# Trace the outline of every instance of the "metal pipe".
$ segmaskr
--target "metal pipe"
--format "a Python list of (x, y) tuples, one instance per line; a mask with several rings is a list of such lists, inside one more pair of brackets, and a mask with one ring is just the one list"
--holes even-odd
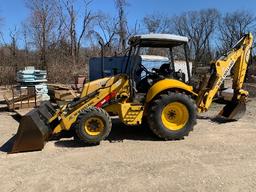
[(172, 47), (168, 50), (170, 50), (170, 54), (171, 62), (169, 63), (169, 67), (170, 71), (176, 72), (175, 71), (175, 66), (173, 54), (173, 50)]
[(104, 72), (104, 48), (105, 46), (102, 40), (99, 40), (99, 43), (101, 47), (101, 76), (103, 79), (105, 75)]
[(191, 83), (191, 76), (190, 71), (189, 60), (188, 56), (189, 58), (188, 53), (188, 44), (184, 44), (184, 48), (185, 54), (186, 63), (188, 75), (188, 83)]

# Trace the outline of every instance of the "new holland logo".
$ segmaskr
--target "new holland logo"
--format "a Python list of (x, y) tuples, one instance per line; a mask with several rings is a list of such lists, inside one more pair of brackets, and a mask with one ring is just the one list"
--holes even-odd
[(218, 83), (217, 85), (218, 87), (219, 88), (224, 80), (227, 76), (230, 70), (231, 70), (235, 63), (236, 62), (232, 61), (231, 62), (229, 65), (229, 66), (224, 73), (224, 74), (221, 79)]
[(245, 60), (247, 64), (249, 63), (251, 51), (250, 48), (246, 53)]

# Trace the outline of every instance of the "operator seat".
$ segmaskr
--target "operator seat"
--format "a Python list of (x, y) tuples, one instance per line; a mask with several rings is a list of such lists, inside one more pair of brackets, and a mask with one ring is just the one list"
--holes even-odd
[(163, 64), (162, 64), (158, 70), (156, 70), (158, 74), (166, 78), (172, 78), (185, 82), (185, 73), (182, 72), (182, 70), (175, 71), (175, 70), (170, 68), (170, 63), (165, 63)]

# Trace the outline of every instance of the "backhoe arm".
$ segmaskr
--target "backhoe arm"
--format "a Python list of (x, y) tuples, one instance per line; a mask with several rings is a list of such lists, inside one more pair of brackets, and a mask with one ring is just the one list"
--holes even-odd
[(253, 37), (251, 33), (250, 33), (243, 36), (233, 47), (230, 52), (229, 52), (224, 56), (220, 57), (217, 61), (211, 64), (211, 73), (209, 79), (205, 83), (205, 85), (199, 92), (197, 100), (197, 104), (199, 112), (203, 112), (207, 111), (211, 104), (214, 97), (215, 96), (224, 80), (227, 76), (231, 69), (234, 67), (233, 83), (234, 95), (232, 101), (236, 103), (248, 96), (248, 92), (242, 89), (246, 73), (248, 62), (250, 58), (250, 52), (252, 47), (253, 41)]

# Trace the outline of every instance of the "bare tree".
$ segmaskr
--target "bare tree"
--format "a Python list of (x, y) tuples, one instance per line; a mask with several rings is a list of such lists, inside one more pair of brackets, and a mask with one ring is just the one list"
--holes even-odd
[(15, 68), (16, 73), (18, 70), (18, 63), (16, 57), (17, 59), (17, 53), (18, 49), (17, 46), (17, 42), (18, 34), (17, 27), (16, 27), (12, 30), (10, 30), (9, 36), (11, 39), (11, 43), (9, 47), (11, 55), (11, 59), (14, 66)]
[(90, 0), (84, 0), (84, 3), (83, 8), (81, 30), (80, 29), (79, 31), (77, 26), (79, 21), (78, 19), (79, 15), (79, 11), (75, 9), (75, 0), (62, 0), (61, 2), (63, 6), (61, 16), (68, 34), (68, 38), (70, 46), (70, 54), (72, 57), (72, 61), (75, 66), (79, 61), (80, 49), (81, 49), (82, 41), (86, 35), (87, 35), (91, 28), (92, 21), (97, 17), (89, 8), (92, 1)]
[(127, 30), (128, 26), (127, 21), (125, 10), (127, 6), (128, 5), (127, 0), (115, 0), (115, 4), (118, 12), (118, 25), (119, 43), (119, 51), (123, 52), (124, 53), (126, 49), (127, 41)]
[(184, 13), (180, 16), (176, 16), (173, 18), (174, 28), (178, 34), (186, 36), (190, 39), (190, 44), (192, 59), (194, 60), (194, 64), (193, 67), (196, 68), (198, 63), (208, 63), (211, 58), (211, 39), (215, 30), (216, 25), (219, 17), (219, 14), (217, 10), (213, 9), (206, 9), (208, 10), (195, 11), (191, 11)]
[(147, 32), (152, 33), (167, 33), (171, 31), (171, 27), (172, 27), (171, 23), (171, 19), (167, 16), (159, 13), (155, 13), (155, 14), (146, 15), (143, 19), (143, 23), (145, 28), (146, 28)]
[(58, 3), (54, 0), (30, 0), (28, 1), (27, 2), (27, 6), (30, 10), (30, 14), (29, 21), (30, 32), (32, 36), (33, 41), (37, 49), (39, 50), (41, 65), (42, 68), (47, 68), (47, 54), (49, 43), (51, 40), (56, 22), (56, 3)]
[(232, 47), (234, 43), (240, 39), (243, 34), (250, 32), (254, 32), (256, 28), (256, 18), (254, 14), (248, 11), (236, 11), (231, 13), (227, 13), (223, 16), (219, 22), (219, 26), (218, 27), (219, 31), (220, 47), (220, 51), (226, 51), (231, 47)]
[(129, 38), (135, 35), (137, 35), (143, 32), (141, 26), (141, 25), (136, 19), (136, 21), (133, 26), (129, 26), (127, 29), (127, 40), (131, 39)]
[(27, 66), (29, 62), (29, 42), (28, 38), (29, 34), (27, 27), (27, 24), (23, 22), (21, 28), (21, 32), (23, 37), (23, 41), (25, 53), (25, 62)]
[[(94, 23), (97, 27), (97, 29), (93, 29), (90, 33), (91, 42), (93, 46), (98, 47), (99, 43), (99, 41), (102, 42), (104, 42), (105, 48), (105, 55), (113, 55), (118, 49), (118, 40), (117, 35), (118, 37), (118, 22), (116, 18), (102, 12), (100, 12), (96, 14), (98, 15), (98, 16)], [(96, 41), (96, 42), (93, 41), (97, 40)]]
[(1, 33), (1, 37), (2, 43), (4, 46), (4, 47), (9, 49), (9, 53), (11, 62), (8, 64), (11, 66), (15, 66), (15, 69), (17, 69), (17, 67), (15, 61), (15, 60), (17, 56), (17, 52), (18, 50), (17, 45), (18, 31), (16, 26), (15, 25), (14, 29), (10, 29), (9, 32), (9, 37), (11, 41), (9, 44), (5, 41), (5, 37), (4, 39), (3, 33)]

